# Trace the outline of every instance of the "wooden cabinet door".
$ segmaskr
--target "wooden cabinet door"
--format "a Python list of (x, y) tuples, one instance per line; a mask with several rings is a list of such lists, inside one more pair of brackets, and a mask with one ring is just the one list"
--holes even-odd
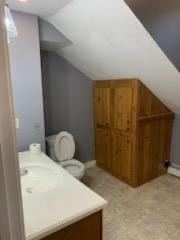
[(165, 160), (169, 160), (170, 156), (171, 136), (172, 131), (173, 117), (167, 117), (159, 119), (154, 119), (147, 121), (143, 121), (139, 123), (139, 139), (138, 162), (138, 184), (142, 184), (151, 180), (161, 175), (166, 174), (167, 170), (164, 165)]
[[(102, 240), (102, 213), (100, 212), (98, 212), (85, 219), (82, 220), (72, 225), (64, 230), (64, 236), (63, 240)], [(59, 240), (58, 238), (57, 240)]]
[(160, 175), (162, 175), (162, 171), (164, 174), (166, 170), (164, 166), (164, 162), (165, 160), (164, 155), (164, 151), (166, 147), (164, 143), (164, 138), (161, 131), (161, 122), (158, 118), (150, 121), (142, 121), (139, 125), (139, 140), (138, 161), (138, 184), (142, 184), (151, 180)]
[(100, 211), (98, 212), (93, 214), (63, 229), (44, 238), (41, 240), (102, 240), (102, 211)]
[(115, 174), (124, 179), (128, 181), (132, 180), (131, 179), (132, 173), (132, 160), (131, 155), (132, 157), (132, 142), (131, 137), (126, 136), (118, 133), (113, 132), (111, 133), (112, 143), (112, 151), (111, 155), (112, 165), (112, 170)]
[(114, 129), (122, 130), (124, 132), (131, 132), (132, 126), (132, 109), (133, 93), (133, 89), (129, 87), (123, 87), (119, 88), (113, 88), (112, 91), (112, 109), (111, 113), (112, 119), (112, 125)]
[(95, 90), (95, 104), (95, 121), (96, 125), (104, 126), (109, 127), (110, 125), (110, 88), (106, 87), (96, 87)]
[(96, 130), (96, 156), (97, 164), (101, 167), (107, 168), (107, 169), (111, 168), (111, 154), (110, 150), (111, 148), (110, 143), (111, 145), (110, 138), (110, 134), (109, 130), (98, 128)]

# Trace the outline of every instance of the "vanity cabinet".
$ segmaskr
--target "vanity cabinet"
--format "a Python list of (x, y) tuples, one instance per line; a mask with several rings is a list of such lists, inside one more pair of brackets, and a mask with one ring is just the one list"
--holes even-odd
[(172, 129), (174, 114), (145, 86), (138, 79), (128, 79), (126, 80), (115, 80), (95, 81), (94, 86), (94, 110), (95, 132), (96, 157), (97, 165), (117, 177), (134, 187), (138, 186), (154, 178), (166, 173), (165, 161), (169, 160)]
[(87, 217), (65, 228), (61, 230), (42, 239), (43, 240), (102, 240), (102, 211), (100, 211)]

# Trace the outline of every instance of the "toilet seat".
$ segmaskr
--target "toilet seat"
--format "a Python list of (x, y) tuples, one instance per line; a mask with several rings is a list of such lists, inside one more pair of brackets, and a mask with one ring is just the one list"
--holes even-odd
[(56, 136), (54, 146), (54, 151), (56, 159), (58, 160), (60, 165), (68, 172), (73, 176), (79, 180), (84, 176), (85, 170), (84, 163), (83, 165), (80, 161), (73, 159), (72, 159), (75, 153), (75, 144), (73, 136), (70, 133), (66, 132), (61, 132)]
[(64, 132), (60, 132), (56, 137), (54, 147), (55, 155), (58, 161), (63, 161), (72, 159), (75, 153), (75, 145), (73, 137), (70, 133), (66, 132), (62, 131)]
[(76, 178), (79, 179), (81, 179), (84, 175), (84, 166), (80, 161), (73, 159), (71, 160), (67, 160), (60, 163), (60, 165), (72, 175)]

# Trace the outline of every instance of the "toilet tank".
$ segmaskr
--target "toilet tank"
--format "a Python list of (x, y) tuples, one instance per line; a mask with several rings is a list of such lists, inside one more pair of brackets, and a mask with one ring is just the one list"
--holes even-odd
[(49, 157), (55, 161), (56, 159), (54, 148), (55, 140), (57, 135), (52, 135), (54, 136), (50, 136), (46, 137), (47, 146), (48, 152)]

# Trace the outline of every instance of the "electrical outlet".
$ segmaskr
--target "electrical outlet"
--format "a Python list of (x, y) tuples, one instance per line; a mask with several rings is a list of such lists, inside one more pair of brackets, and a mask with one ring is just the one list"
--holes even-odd
[(16, 129), (19, 129), (20, 127), (20, 122), (19, 118), (16, 118), (15, 121)]

